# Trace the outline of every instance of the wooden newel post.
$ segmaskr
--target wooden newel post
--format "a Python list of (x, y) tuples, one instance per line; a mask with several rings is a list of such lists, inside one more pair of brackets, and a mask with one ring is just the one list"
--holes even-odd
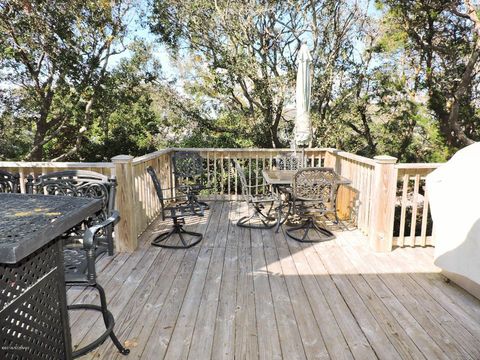
[(137, 247), (138, 243), (137, 239), (134, 209), (134, 187), (132, 165), (133, 156), (125, 155), (118, 155), (111, 159), (114, 164), (117, 181), (116, 208), (119, 210), (121, 219), (115, 228), (115, 234), (117, 251), (122, 252), (133, 252)]
[(393, 230), (393, 226), (395, 206), (395, 200), (397, 184), (397, 170), (395, 166), (397, 158), (389, 156), (383, 155), (374, 157), (376, 163), (375, 167), (370, 224), (369, 229), (369, 240), (371, 249), (378, 252), (387, 252), (392, 250)]

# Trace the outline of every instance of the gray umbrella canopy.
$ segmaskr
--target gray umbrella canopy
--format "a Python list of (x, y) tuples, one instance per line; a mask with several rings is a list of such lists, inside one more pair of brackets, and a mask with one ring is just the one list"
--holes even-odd
[(295, 129), (295, 145), (308, 145), (311, 138), (311, 125), (309, 113), (310, 109), (311, 84), (310, 65), (312, 60), (308, 46), (303, 42), (298, 54), (298, 66), (296, 82), (296, 106)]

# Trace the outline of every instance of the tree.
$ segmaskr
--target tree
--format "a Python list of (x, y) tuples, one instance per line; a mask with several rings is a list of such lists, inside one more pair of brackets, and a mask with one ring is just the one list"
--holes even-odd
[[(5, 95), (16, 99), (17, 107), (1, 105), (0, 109), (2, 118), (13, 117), (29, 124), (33, 132), (29, 152), (23, 155), (24, 159), (41, 160), (52, 156), (59, 160), (76, 153), (81, 147), (84, 132), (92, 126), (92, 113), (98, 93), (105, 79), (109, 59), (123, 50), (122, 43), (126, 32), (125, 15), (131, 6), (128, 0), (102, 1), (73, 1), (7, 0), (0, 3), (0, 83), (4, 84)], [(51, 143), (56, 142), (62, 137), (66, 137), (59, 153), (45, 153)]]
[(138, 156), (151, 152), (167, 143), (162, 140), (166, 137), (162, 132), (164, 127), (161, 123), (161, 118), (154, 105), (154, 97), (160, 90), (160, 81), (162, 76), (160, 63), (153, 57), (154, 47), (143, 40), (133, 41), (128, 46), (130, 56), (122, 58), (115, 66), (109, 70), (97, 94), (97, 104), (91, 111), (92, 125), (85, 135), (79, 153), (81, 157), (93, 161), (108, 161), (111, 157), (121, 154), (128, 154)]
[(199, 99), (217, 99), (214, 111), (218, 114), (227, 113), (235, 119), (244, 119), (250, 129), (249, 136), (257, 147), (281, 147), (286, 145), (285, 140), (291, 138), (290, 133), (282, 139), (282, 131), (292, 132), (292, 125), (285, 120), (284, 107), (292, 97), (295, 84), (296, 58), (301, 39), (308, 41), (312, 51), (314, 76), (318, 80), (313, 90), (314, 96), (313, 109), (324, 117), (335, 92), (335, 77), (344, 72), (351, 65), (347, 55), (352, 52), (356, 29), (366, 14), (360, 7), (348, 1), (282, 1), (252, 0), (248, 1), (166, 0), (155, 0), (152, 6), (151, 28), (169, 48), (172, 55), (177, 58), (184, 56), (195, 60), (194, 77), (190, 92)]
[(456, 148), (468, 145), (479, 139), (480, 135), (479, 127), (480, 121), (476, 112), (476, 87), (478, 83), (478, 59), (480, 55), (480, 21), (478, 17), (477, 10), (471, 0), (457, 1), (432, 0), (419, 2), (398, 0), (385, 0), (380, 3), (387, 5), (387, 18), (392, 33), (405, 33), (405, 49), (408, 54), (412, 71), (415, 77), (415, 85), (418, 91), (425, 90), (428, 95), (428, 107), (436, 117), (440, 131), (448, 145)]

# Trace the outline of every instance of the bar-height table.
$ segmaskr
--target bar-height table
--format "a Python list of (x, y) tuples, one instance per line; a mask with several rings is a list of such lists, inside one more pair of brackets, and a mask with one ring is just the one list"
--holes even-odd
[(102, 208), (101, 200), (77, 197), (15, 194), (0, 194), (0, 330), (0, 359), (72, 359), (72, 351), (66, 299), (66, 290), (64, 276), (62, 242), (59, 236)]

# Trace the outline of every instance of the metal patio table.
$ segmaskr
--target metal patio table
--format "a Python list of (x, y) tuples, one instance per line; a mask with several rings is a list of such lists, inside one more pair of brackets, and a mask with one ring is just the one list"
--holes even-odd
[[(289, 186), (293, 184), (293, 180), (297, 170), (290, 170), (264, 169), (262, 173), (266, 183), (270, 185), (278, 191), (278, 188), (282, 186)], [(288, 206), (287, 213), (283, 220), (281, 215), (284, 207), (281, 200), (278, 210), (276, 230), (277, 233), (282, 224), (286, 221), (290, 214), (290, 206)], [(337, 185), (347, 185), (352, 184), (350, 180), (337, 174), (338, 178), (336, 182)]]
[(66, 289), (64, 275), (62, 241), (59, 237), (68, 230), (101, 209), (102, 204), (100, 200), (76, 197), (40, 195), (10, 194), (0, 194), (0, 330), (0, 359), (72, 359), (72, 351), (66, 299)]

